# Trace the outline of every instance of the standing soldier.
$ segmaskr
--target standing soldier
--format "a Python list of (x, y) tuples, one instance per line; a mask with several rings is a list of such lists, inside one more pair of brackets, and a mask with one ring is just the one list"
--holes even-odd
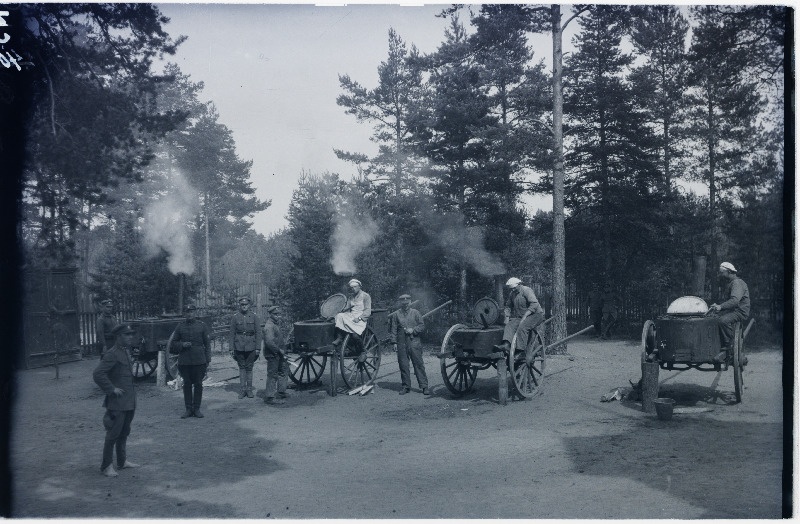
[(118, 326), (118, 322), (112, 313), (113, 303), (111, 299), (106, 299), (100, 302), (100, 316), (98, 317), (96, 330), (97, 342), (101, 355), (105, 353), (114, 343), (114, 337), (111, 332)]
[(93, 374), (93, 379), (106, 395), (103, 405), (106, 409), (103, 424), (106, 430), (101, 467), (101, 472), (108, 477), (115, 477), (119, 475), (113, 467), (113, 452), (116, 447), (117, 469), (138, 467), (138, 465), (126, 459), (126, 444), (136, 406), (136, 396), (131, 365), (130, 348), (134, 340), (135, 330), (128, 324), (115, 326), (111, 336), (117, 337), (116, 343), (105, 352)]
[(253, 369), (254, 363), (258, 359), (262, 336), (260, 328), (261, 324), (257, 315), (249, 310), (251, 302), (248, 297), (240, 297), (239, 302), (239, 311), (232, 316), (230, 330), (230, 351), (239, 368), (241, 389), (238, 398), (241, 399), (245, 397), (254, 398), (253, 379)]
[(267, 309), (268, 315), (263, 330), (264, 354), (267, 364), (267, 375), (264, 402), (270, 404), (285, 404), (287, 379), (287, 362), (285, 352), (281, 344), (281, 335), (278, 325), (280, 314), (279, 306), (272, 306)]
[(409, 359), (413, 365), (414, 371), (418, 384), (425, 396), (430, 394), (422, 353), (422, 346), (419, 336), (425, 329), (424, 321), (419, 311), (411, 307), (411, 295), (404, 294), (399, 297), (401, 308), (389, 316), (389, 332), (390, 340), (397, 354), (401, 377), (402, 387), (399, 395), (409, 394), (411, 387)]
[(211, 361), (211, 352), (209, 340), (209, 327), (201, 321), (195, 319), (196, 307), (190, 304), (185, 309), (185, 320), (176, 327), (173, 338), (173, 345), (179, 347), (178, 364), (178, 370), (184, 382), (182, 386), (186, 411), (180, 418), (187, 418), (193, 416), (200, 418), (204, 417), (200, 410), (203, 390), (202, 382)]
[(496, 347), (499, 351), (509, 350), (515, 333), (517, 334), (517, 347), (525, 348), (529, 340), (531, 333), (544, 319), (544, 311), (531, 288), (523, 285), (520, 279), (513, 277), (507, 281), (506, 286), (510, 288), (510, 293), (506, 300), (504, 309), (505, 325), (502, 344)]

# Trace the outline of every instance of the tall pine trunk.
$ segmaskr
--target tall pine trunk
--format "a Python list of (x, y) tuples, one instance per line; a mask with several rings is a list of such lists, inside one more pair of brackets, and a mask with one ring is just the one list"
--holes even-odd
[[(553, 50), (553, 116), (554, 150), (555, 161), (553, 175), (553, 292), (552, 314), (555, 318), (552, 324), (552, 341), (567, 337), (566, 307), (565, 302), (565, 237), (564, 214), (564, 185), (565, 175), (563, 143), (563, 103), (562, 80), (562, 34), (560, 5), (554, 3), (551, 7), (551, 15)], [(553, 349), (553, 353), (565, 354), (568, 346), (564, 342)]]

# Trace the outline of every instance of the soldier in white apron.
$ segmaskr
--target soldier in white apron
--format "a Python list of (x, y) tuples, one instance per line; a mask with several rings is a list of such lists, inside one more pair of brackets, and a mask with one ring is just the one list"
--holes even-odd
[(335, 316), (336, 339), (333, 342), (334, 346), (342, 343), (347, 334), (354, 334), (357, 343), (361, 343), (360, 336), (364, 331), (367, 325), (367, 320), (371, 314), (371, 296), (361, 289), (361, 282), (356, 279), (351, 279), (348, 284), (351, 292), (344, 310)]

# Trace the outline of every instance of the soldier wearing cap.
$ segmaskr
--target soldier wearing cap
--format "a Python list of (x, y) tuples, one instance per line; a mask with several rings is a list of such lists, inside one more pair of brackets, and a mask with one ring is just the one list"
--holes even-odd
[(281, 404), (285, 403), (287, 383), (287, 362), (285, 352), (281, 343), (281, 336), (278, 324), (280, 316), (280, 308), (273, 305), (267, 309), (268, 315), (263, 328), (264, 356), (267, 363), (267, 375), (264, 402), (270, 404)]
[(721, 345), (723, 351), (715, 358), (719, 361), (724, 361), (731, 350), (734, 337), (734, 328), (736, 323), (745, 321), (749, 317), (750, 309), (750, 300), (748, 286), (738, 275), (736, 268), (729, 262), (723, 262), (720, 266), (718, 271), (719, 277), (727, 282), (726, 294), (730, 297), (721, 304), (712, 304), (708, 309), (716, 311), (719, 315), (718, 320)]
[(137, 467), (139, 465), (127, 460), (126, 451), (126, 443), (130, 430), (136, 407), (136, 395), (129, 351), (134, 340), (135, 331), (130, 324), (123, 324), (115, 327), (112, 333), (116, 338), (116, 343), (104, 353), (93, 374), (93, 379), (105, 394), (103, 405), (106, 409), (103, 424), (106, 430), (101, 466), (101, 472), (108, 477), (115, 477), (119, 475), (113, 465), (113, 453), (116, 448), (117, 469)]
[(333, 342), (334, 346), (341, 344), (348, 333), (357, 335), (356, 342), (360, 342), (360, 336), (364, 331), (367, 325), (367, 320), (371, 314), (371, 296), (361, 289), (362, 283), (356, 279), (351, 279), (348, 283), (350, 291), (344, 311), (335, 315), (335, 327), (337, 336)]
[(106, 299), (100, 302), (100, 316), (98, 317), (96, 330), (97, 344), (100, 350), (101, 355), (107, 351), (114, 343), (114, 338), (112, 332), (119, 324), (112, 312), (113, 307), (113, 303), (111, 299)]
[(200, 410), (203, 391), (202, 382), (211, 361), (211, 350), (209, 340), (209, 327), (201, 321), (195, 319), (196, 307), (190, 304), (185, 309), (185, 320), (175, 328), (172, 345), (180, 351), (178, 357), (178, 369), (183, 381), (183, 389), (184, 401), (186, 410), (181, 418), (195, 417), (200, 418), (205, 417)]
[(505, 320), (505, 325), (502, 344), (497, 346), (497, 350), (509, 350), (515, 333), (517, 334), (517, 347), (525, 347), (533, 330), (544, 320), (544, 311), (531, 288), (523, 285), (520, 279), (513, 277), (507, 281), (506, 286), (510, 288), (510, 292), (505, 302), (504, 314)]
[(402, 385), (400, 396), (409, 393), (411, 388), (411, 383), (409, 365), (409, 360), (411, 361), (418, 384), (425, 396), (430, 394), (422, 353), (422, 345), (419, 336), (425, 329), (424, 321), (419, 311), (411, 307), (411, 295), (404, 294), (399, 297), (401, 308), (389, 316), (389, 331), (390, 341), (397, 353)]
[(239, 368), (241, 389), (238, 398), (241, 399), (245, 397), (254, 398), (253, 379), (253, 366), (259, 355), (259, 350), (262, 344), (261, 322), (257, 315), (249, 309), (251, 302), (249, 297), (240, 297), (239, 302), (239, 311), (232, 315), (230, 329), (230, 351)]

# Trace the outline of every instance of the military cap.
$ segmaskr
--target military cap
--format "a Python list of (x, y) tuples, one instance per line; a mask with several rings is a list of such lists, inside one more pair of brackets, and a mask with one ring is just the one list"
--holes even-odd
[(401, 300), (410, 300), (411, 298), (412, 297), (408, 294), (403, 294), (399, 296), (400, 301)]
[(110, 299), (105, 299), (101, 301), (100, 300), (100, 305), (106, 306), (107, 305), (113, 305), (113, 301), (109, 298)]
[(197, 309), (195, 305), (191, 304), (190, 304), (186, 306), (185, 307), (185, 311), (194, 311)]
[(111, 332), (113, 336), (117, 336), (124, 333), (134, 333), (137, 331), (129, 324), (121, 324), (113, 328), (112, 332)]
[(721, 268), (725, 269), (734, 273), (738, 273), (735, 267), (729, 262), (724, 262), (720, 264), (720, 268)]
[(274, 305), (267, 308), (267, 312), (271, 314), (279, 311), (279, 307), (275, 305)]
[(243, 296), (238, 299), (238, 303), (241, 304), (249, 304), (251, 303), (251, 299), (250, 298), (246, 296)]

